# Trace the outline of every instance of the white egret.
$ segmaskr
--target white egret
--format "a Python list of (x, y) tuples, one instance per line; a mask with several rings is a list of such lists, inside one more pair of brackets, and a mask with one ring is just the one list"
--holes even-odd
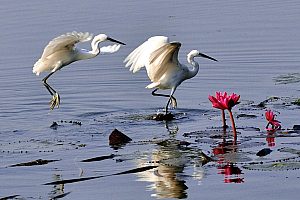
[[(165, 108), (166, 114), (168, 114), (168, 107), (171, 101), (173, 107), (176, 108), (177, 106), (177, 102), (174, 96), (173, 96), (176, 89), (183, 81), (189, 79), (193, 77), (198, 73), (199, 69), (199, 64), (193, 59), (196, 57), (202, 57), (217, 61), (217, 60), (211, 57), (199, 52), (198, 50), (193, 50), (187, 55), (187, 59), (188, 63), (192, 65), (192, 68), (190, 69), (186, 66), (178, 62), (178, 52), (181, 46), (181, 42), (169, 42), (168, 37), (162, 36), (155, 36), (150, 38), (134, 50), (125, 58), (124, 63), (126, 63), (126, 67), (131, 66), (129, 70), (134, 73), (138, 71), (145, 66), (148, 76), (152, 83), (145, 87), (150, 89), (155, 88), (151, 95), (156, 96), (161, 96), (169, 98), (167, 104)], [(161, 94), (155, 93), (159, 89), (171, 89), (170, 95)]]
[[(51, 111), (55, 107), (59, 107), (60, 101), (60, 97), (58, 93), (47, 83), (47, 79), (57, 71), (73, 62), (80, 60), (89, 59), (95, 57), (100, 53), (113, 53), (119, 50), (120, 46), (125, 44), (121, 42), (111, 38), (104, 34), (100, 34), (94, 37), (91, 43), (92, 50), (80, 49), (75, 47), (76, 43), (89, 41), (92, 39), (93, 35), (87, 32), (86, 33), (78, 32), (73, 32), (67, 33), (57, 37), (50, 41), (47, 46), (46, 46), (40, 59), (34, 64), (33, 71), (38, 76), (41, 72), (48, 71), (52, 71), (42, 80), (44, 85), (49, 92), (52, 96), (50, 103), (50, 107)], [(99, 43), (103, 42), (108, 40), (119, 44), (111, 45), (99, 48)]]

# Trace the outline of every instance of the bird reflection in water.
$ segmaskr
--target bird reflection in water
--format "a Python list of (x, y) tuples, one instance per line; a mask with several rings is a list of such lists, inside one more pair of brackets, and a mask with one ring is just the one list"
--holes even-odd
[[(150, 196), (158, 198), (179, 198), (177, 199), (187, 198), (187, 190), (188, 188), (186, 184), (184, 170), (191, 162), (191, 157), (195, 157), (199, 158), (199, 161), (192, 160), (193, 163), (200, 163), (201, 156), (189, 156), (190, 153), (196, 154), (200, 154), (201, 149), (197, 152), (193, 150), (193, 152), (189, 152), (188, 142), (180, 141), (176, 140), (175, 137), (178, 130), (177, 124), (173, 122), (171, 123), (167, 122), (166, 127), (170, 134), (170, 138), (161, 142), (157, 143), (157, 148), (152, 151), (149, 157), (137, 160), (138, 165), (143, 165), (151, 160), (150, 162), (158, 166), (154, 171), (146, 171), (138, 174), (139, 180), (149, 182), (152, 184), (148, 187), (152, 191), (156, 192)], [(198, 169), (193, 174), (194, 179), (198, 180), (203, 178), (204, 171), (200, 170), (201, 164), (199, 166), (193, 169)]]
[(159, 147), (151, 152), (150, 158), (146, 158), (143, 160), (138, 160), (139, 164), (137, 165), (143, 165), (150, 160), (153, 165), (159, 165), (154, 171), (146, 171), (138, 174), (139, 180), (148, 182), (152, 182), (148, 188), (156, 193), (151, 195), (158, 198), (187, 198), (187, 194), (186, 191), (187, 187), (184, 180), (178, 175), (182, 174), (185, 166), (188, 161), (183, 154), (179, 150), (177, 145), (171, 145), (172, 141), (171, 140), (167, 141), (163, 141), (159, 146)]
[(225, 137), (226, 133), (224, 130), (223, 141), (219, 143), (216, 147), (213, 148), (213, 153), (217, 158), (218, 168), (217, 166), (218, 172), (218, 174), (223, 174), (224, 176), (224, 183), (243, 183), (245, 179), (240, 176), (244, 173), (242, 173), (241, 169), (237, 166), (234, 160), (236, 160), (237, 154), (237, 143), (235, 139), (233, 140), (226, 141)]

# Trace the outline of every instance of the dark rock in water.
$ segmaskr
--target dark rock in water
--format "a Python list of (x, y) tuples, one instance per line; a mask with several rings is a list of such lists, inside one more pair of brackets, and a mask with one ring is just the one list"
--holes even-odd
[(293, 130), (298, 131), (300, 131), (300, 125), (294, 125), (293, 128)]
[(49, 127), (51, 128), (55, 130), (56, 130), (58, 126), (59, 126), (57, 122), (53, 122), (51, 126)]
[(110, 135), (109, 138), (109, 145), (116, 146), (122, 145), (127, 143), (133, 140), (118, 130), (116, 129), (114, 129)]
[(160, 121), (169, 121), (175, 119), (175, 116), (171, 113), (164, 114), (162, 113), (158, 113), (160, 114), (153, 115), (152, 118), (153, 120)]
[(267, 155), (271, 153), (273, 151), (269, 148), (265, 148), (261, 150), (255, 155), (262, 157)]

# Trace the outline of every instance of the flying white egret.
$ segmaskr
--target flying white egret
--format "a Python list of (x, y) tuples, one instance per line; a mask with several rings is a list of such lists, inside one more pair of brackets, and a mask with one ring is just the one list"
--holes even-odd
[[(94, 37), (91, 43), (92, 50), (80, 49), (75, 47), (76, 43), (89, 41), (92, 39), (93, 35), (87, 32), (83, 33), (74, 31), (74, 32), (67, 33), (57, 37), (50, 41), (47, 46), (46, 46), (40, 59), (34, 64), (33, 71), (38, 76), (41, 72), (48, 71), (52, 71), (42, 80), (44, 85), (49, 92), (52, 96), (50, 103), (50, 108), (52, 111), (55, 107), (59, 107), (60, 101), (60, 97), (58, 93), (47, 83), (47, 79), (57, 71), (73, 62), (80, 60), (89, 59), (95, 57), (100, 53), (113, 53), (119, 50), (120, 46), (125, 44), (121, 42), (111, 38), (104, 34), (100, 34)], [(119, 44), (111, 45), (99, 48), (99, 43), (103, 42), (108, 40)]]
[[(161, 96), (169, 98), (167, 104), (165, 108), (166, 114), (168, 113), (168, 107), (171, 101), (173, 107), (176, 108), (177, 106), (177, 102), (174, 96), (173, 96), (176, 89), (184, 80), (189, 79), (193, 77), (198, 73), (199, 69), (199, 64), (193, 59), (196, 57), (202, 57), (217, 61), (217, 60), (211, 57), (199, 52), (198, 50), (193, 50), (187, 55), (187, 59), (188, 63), (192, 65), (192, 68), (190, 69), (186, 66), (178, 62), (178, 52), (182, 44), (178, 42), (169, 42), (168, 37), (162, 36), (155, 36), (150, 38), (134, 50), (125, 58), (124, 63), (126, 63), (126, 67), (131, 66), (129, 70), (134, 73), (138, 71), (145, 65), (148, 76), (152, 83), (145, 87), (150, 89), (155, 88), (151, 95), (156, 96)], [(171, 89), (170, 95), (161, 94), (155, 93), (159, 89)]]

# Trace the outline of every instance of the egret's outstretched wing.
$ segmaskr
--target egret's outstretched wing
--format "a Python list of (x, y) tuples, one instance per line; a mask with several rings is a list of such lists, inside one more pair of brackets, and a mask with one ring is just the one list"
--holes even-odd
[(48, 44), (45, 48), (44, 50), (41, 58), (43, 59), (47, 57), (57, 51), (62, 50), (69, 50), (75, 47), (74, 46), (74, 45), (79, 42), (83, 42), (91, 40), (91, 39), (93, 35), (87, 32), (83, 33), (82, 32), (78, 32), (72, 31), (74, 32), (67, 33), (62, 35), (55, 38), (51, 41)]
[(152, 82), (160, 81), (158, 80), (163, 76), (166, 71), (178, 66), (179, 61), (178, 60), (178, 53), (181, 46), (181, 43), (177, 42), (171, 42), (173, 43), (168, 43), (162, 46), (158, 49), (151, 53), (149, 61), (149, 66), (148, 75)]
[(163, 36), (155, 36), (150, 38), (138, 47), (133, 51), (125, 58), (124, 63), (126, 63), (126, 67), (131, 66), (130, 68), (130, 72), (131, 71), (134, 73), (138, 71), (143, 67), (145, 66), (148, 72), (149, 61), (151, 53), (153, 53), (153, 52), (169, 42), (167, 37)]

